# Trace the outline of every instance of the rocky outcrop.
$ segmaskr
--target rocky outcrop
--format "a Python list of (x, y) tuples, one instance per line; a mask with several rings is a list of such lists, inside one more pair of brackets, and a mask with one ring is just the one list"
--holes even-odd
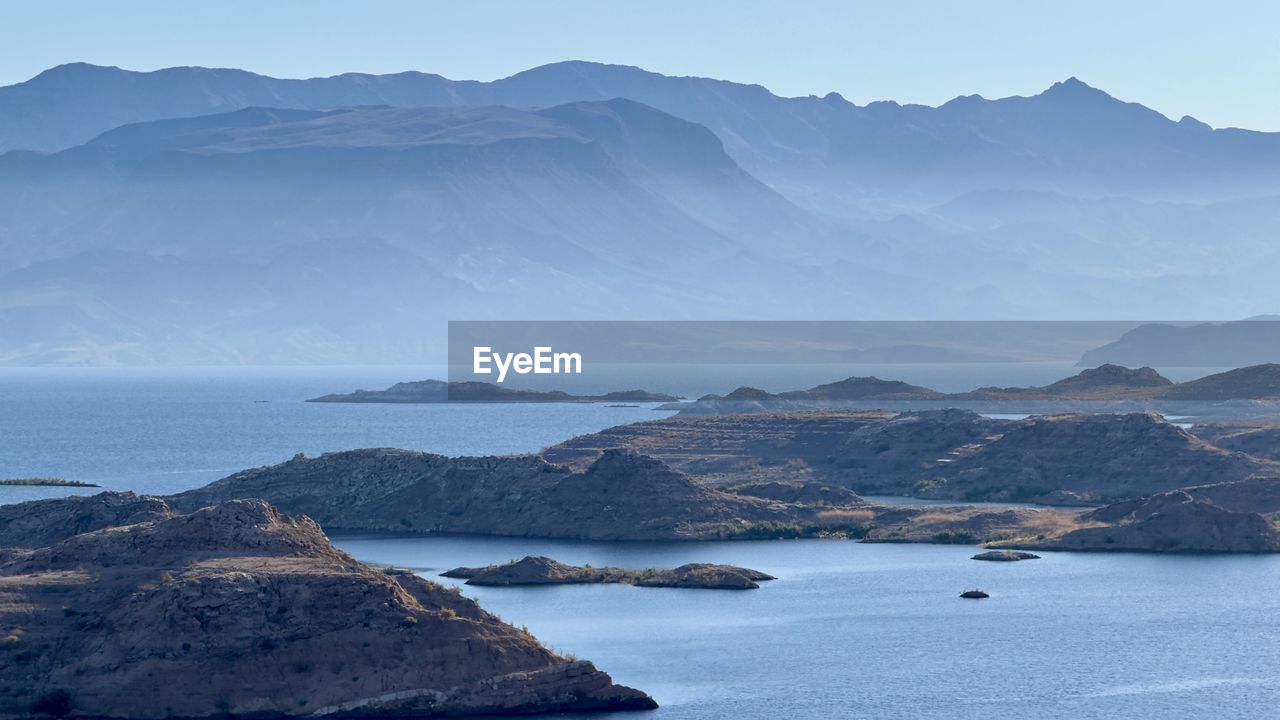
[(1182, 491), (1175, 491), (1137, 500), (1113, 504), (1082, 515), (1080, 528), (1036, 542), (1009, 542), (1014, 547), (1088, 551), (1131, 551), (1209, 553), (1261, 553), (1280, 552), (1280, 529), (1257, 513), (1227, 510)]
[(572, 566), (541, 556), (527, 556), (521, 560), (501, 565), (493, 565), (482, 568), (456, 568), (441, 574), (446, 577), (466, 578), (469, 585), (501, 586), (518, 585), (589, 584), (613, 583), (649, 587), (718, 589), (757, 589), (759, 582), (776, 579), (762, 572), (736, 566), (699, 563), (683, 565), (674, 569), (653, 569), (635, 570), (607, 567), (600, 568)]
[(796, 519), (798, 510), (775, 502), (732, 494), (704, 487), (650, 457), (619, 450), (605, 452), (580, 473), (533, 456), (457, 458), (400, 450), (377, 449), (326, 454), (317, 458), (297, 457), (287, 463), (242, 472), (202, 488), (170, 497), (176, 507), (191, 509), (234, 498), (263, 498), (287, 512), (306, 514), (328, 528), (490, 534), (608, 540), (631, 539), (693, 539), (722, 536), (747, 523)]
[(1256, 477), (1280, 477), (1280, 463), (1216, 448), (1154, 413), (1042, 415), (1024, 420), (994, 420), (964, 409), (902, 412), (833, 410), (718, 416), (683, 416), (622, 426), (575, 438), (542, 451), (545, 458), (581, 467), (609, 447), (623, 447), (646, 453), (704, 483), (731, 489), (763, 483), (816, 483), (847, 488), (863, 495), (903, 495), (963, 501), (1026, 502), (1062, 505), (1101, 504), (1204, 483), (1206, 478), (1225, 483)]
[(307, 402), (334, 403), (388, 403), (411, 404), (461, 402), (534, 403), (595, 402), (654, 402), (663, 403), (679, 401), (680, 397), (641, 390), (616, 391), (600, 395), (574, 395), (560, 391), (542, 391), (507, 388), (484, 382), (447, 382), (435, 380), (396, 383), (387, 389), (377, 391), (361, 390), (340, 394), (330, 394), (307, 400)]
[(1040, 556), (1026, 552), (1010, 550), (992, 550), (975, 555), (970, 559), (983, 561), (1004, 562), (1014, 562), (1033, 559), (1039, 559)]
[(175, 513), (163, 500), (153, 497), (139, 496), (131, 492), (105, 492), (90, 496), (75, 496), (57, 499), (32, 501), (8, 505), (0, 505), (0, 546), (41, 547), (55, 543), (80, 533), (170, 517)]
[(1213, 447), (1154, 413), (1114, 414), (1034, 417), (1008, 425), (1000, 436), (933, 469), (912, 493), (922, 497), (971, 500), (1036, 502), (1050, 504), (1090, 504), (1134, 498), (1202, 483), (1206, 477), (1226, 482), (1262, 475), (1280, 475), (1279, 464)]
[(655, 703), (643, 693), (617, 685), (589, 663), (560, 658), (523, 631), (507, 625), (457, 593), (411, 575), (393, 575), (368, 568), (333, 547), (314, 521), (285, 516), (261, 501), (233, 501), (188, 514), (77, 534), (50, 546), (15, 554), (0, 566), (0, 627), (6, 639), (0, 650), (0, 716), (21, 717), (39, 710), (80, 717), (147, 719), (155, 718), (282, 717), (334, 714), (408, 717), (653, 708)]

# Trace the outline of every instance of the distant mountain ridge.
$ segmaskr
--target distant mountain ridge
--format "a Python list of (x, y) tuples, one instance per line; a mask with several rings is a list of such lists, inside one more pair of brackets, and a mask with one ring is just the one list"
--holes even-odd
[(63, 65), (0, 93), (0, 364), (436, 362), (445, 319), (1070, 319), (1250, 317), (1280, 305), (1273, 275), (1280, 216), (1280, 134), (1213, 129), (1187, 118), (1177, 122), (1071, 79), (1034, 96), (990, 100), (966, 95), (936, 108), (885, 102), (856, 106), (838, 96), (781, 98), (762, 87), (696, 77), (670, 77), (626, 66), (565, 61), (490, 82), (456, 81), (420, 72), (282, 81), (239, 70), (176, 68), (144, 73), (80, 64)]
[(988, 100), (976, 95), (960, 96), (936, 108), (885, 101), (858, 107), (837, 94), (783, 99), (762, 87), (698, 77), (670, 77), (628, 66), (569, 61), (537, 67), (493, 82), (457, 81), (418, 71), (376, 76), (356, 73), (301, 80), (272, 78), (241, 70), (186, 67), (140, 72), (76, 63), (55, 67), (23, 83), (0, 88), (0, 150), (54, 151), (81, 144), (104, 131), (127, 123), (218, 113), (253, 106), (320, 110), (345, 106), (450, 107), (500, 105), (533, 108), (625, 97), (710, 128), (724, 141), (728, 153), (747, 169), (803, 205), (831, 209), (868, 201), (890, 189), (900, 203), (938, 202), (965, 192), (996, 186), (1068, 191), (1137, 193), (1150, 197), (1180, 198), (1227, 197), (1280, 191), (1280, 134), (1231, 129), (1217, 130), (1188, 117), (1176, 122), (1138, 104), (1122, 102), (1072, 77), (1035, 96)]

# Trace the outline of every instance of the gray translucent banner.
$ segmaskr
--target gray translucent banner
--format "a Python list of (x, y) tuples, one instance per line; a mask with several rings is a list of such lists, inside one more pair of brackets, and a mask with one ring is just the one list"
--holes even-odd
[[(1269, 400), (1280, 396), (1280, 379), (1265, 366), (1280, 361), (1280, 322), (1260, 320), (1230, 322), (1178, 321), (805, 321), (455, 321), (449, 323), (449, 402), (665, 402), (675, 397), (716, 402), (726, 411), (736, 402), (787, 408), (830, 406), (1023, 408), (1028, 412), (1119, 408), (1192, 412), (1187, 403), (1244, 403), (1253, 415), (1271, 413)], [(1247, 373), (1223, 379), (1216, 376), (1238, 368), (1251, 368)], [(1106, 365), (1103, 372), (1079, 373)]]

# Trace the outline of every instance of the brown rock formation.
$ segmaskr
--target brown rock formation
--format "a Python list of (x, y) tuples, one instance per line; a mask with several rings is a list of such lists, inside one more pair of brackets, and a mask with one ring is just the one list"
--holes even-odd
[(78, 534), (51, 546), (14, 555), (0, 566), (0, 629), (5, 637), (0, 666), (0, 716), (23, 716), (39, 710), (75, 716), (134, 719), (244, 716), (281, 717), (335, 713), (369, 716), (424, 717), (441, 715), (652, 708), (655, 703), (641, 692), (615, 685), (589, 663), (565, 660), (456, 593), (411, 575), (392, 575), (366, 567), (331, 546), (314, 521), (284, 516), (261, 501), (235, 501), (184, 515)]

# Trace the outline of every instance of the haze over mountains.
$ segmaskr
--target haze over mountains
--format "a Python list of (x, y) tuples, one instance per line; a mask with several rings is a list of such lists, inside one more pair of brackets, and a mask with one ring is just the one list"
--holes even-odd
[(142, 73), (78, 64), (64, 65), (0, 92), (0, 209), (0, 362), (419, 362), (437, 359), (445, 318), (1228, 318), (1267, 312), (1280, 298), (1271, 279), (1280, 256), (1280, 134), (1212, 129), (1187, 117), (1177, 122), (1071, 79), (1030, 98), (958, 98), (937, 108), (880, 103), (859, 107), (837, 96), (780, 99), (759, 86), (657, 75), (635, 68), (568, 61), (491, 82), (456, 81), (421, 73), (282, 81), (237, 70), (182, 68)]

